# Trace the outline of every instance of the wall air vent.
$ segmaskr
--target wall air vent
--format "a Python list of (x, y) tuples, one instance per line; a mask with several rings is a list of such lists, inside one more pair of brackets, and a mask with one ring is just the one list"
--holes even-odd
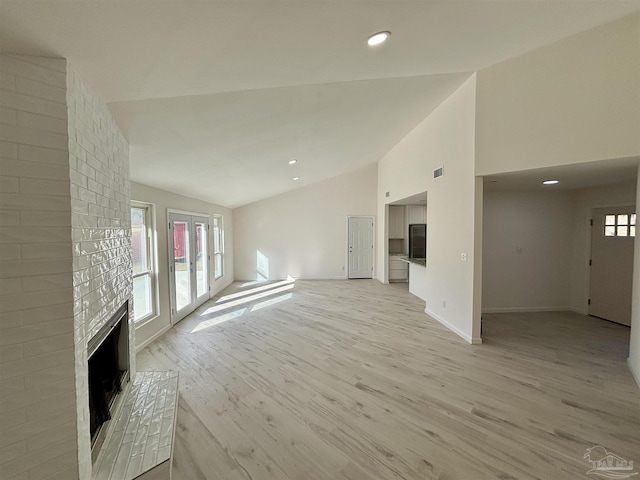
[(435, 169), (434, 168), (433, 174), (433, 178), (435, 179), (443, 176), (444, 172), (444, 167), (442, 166)]

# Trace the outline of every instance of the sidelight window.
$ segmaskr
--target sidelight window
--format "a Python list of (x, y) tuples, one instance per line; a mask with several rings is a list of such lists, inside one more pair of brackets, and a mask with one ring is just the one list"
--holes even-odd
[(138, 202), (132, 202), (131, 213), (133, 280), (134, 301), (133, 305), (134, 321), (138, 323), (156, 315), (156, 299), (155, 244), (154, 231), (152, 227), (153, 219), (152, 205)]
[(223, 238), (223, 232), (222, 215), (215, 215), (213, 219), (213, 236), (215, 276), (216, 280), (223, 276), (223, 247), (224, 243)]

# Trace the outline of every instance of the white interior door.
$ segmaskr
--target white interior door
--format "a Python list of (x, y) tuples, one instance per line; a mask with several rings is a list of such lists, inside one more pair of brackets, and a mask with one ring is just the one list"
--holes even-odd
[(170, 270), (171, 300), (171, 316), (173, 324), (180, 320), (209, 298), (209, 252), (208, 245), (209, 219), (205, 217), (174, 213), (169, 213), (169, 248)]
[(348, 217), (348, 279), (373, 278), (373, 219), (370, 217)]
[(593, 219), (591, 249), (590, 300), (589, 314), (625, 325), (630, 326), (633, 266), (633, 257), (636, 217), (633, 206), (625, 207), (603, 208), (593, 209)]

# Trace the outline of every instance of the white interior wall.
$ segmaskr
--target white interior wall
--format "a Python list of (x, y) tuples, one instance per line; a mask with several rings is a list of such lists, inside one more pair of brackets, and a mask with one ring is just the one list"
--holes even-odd
[(558, 165), (635, 156), (640, 154), (640, 27), (640, 14), (636, 14), (585, 32), (479, 71), (477, 75), (477, 126), (476, 173), (482, 175)]
[(574, 205), (572, 192), (488, 190), (484, 193), (483, 282), (482, 311), (487, 312), (562, 310), (570, 307), (572, 245), (574, 225)]
[(258, 255), (266, 268), (264, 274), (270, 279), (283, 279), (289, 275), (295, 278), (314, 279), (340, 279), (346, 277), (346, 268), (347, 216), (376, 216), (376, 190), (377, 167), (373, 165), (347, 174), (257, 202), (233, 210), (234, 224), (235, 279), (240, 280), (255, 280), (260, 278), (258, 274)]
[(485, 191), (484, 224), (485, 232), (484, 237), (483, 312), (560, 310), (567, 309), (588, 315), (590, 239), (591, 234), (590, 223), (592, 208), (635, 204), (636, 181), (562, 192), (542, 191)]
[[(157, 267), (159, 290), (159, 310), (157, 316), (136, 327), (136, 347), (138, 351), (171, 327), (169, 278), (168, 231), (167, 209), (173, 209), (206, 214), (212, 218), (214, 214), (223, 215), (224, 243), (224, 276), (215, 281), (213, 265), (211, 265), (210, 272), (211, 295), (214, 295), (232, 283), (234, 278), (233, 241), (233, 216), (230, 209), (198, 200), (168, 192), (148, 186), (131, 182), (132, 200), (154, 204), (155, 210), (155, 215), (157, 250), (158, 263)], [(209, 235), (209, 248), (212, 252), (212, 235)]]
[[(481, 264), (477, 255), (481, 255), (481, 238), (476, 238), (476, 204), (482, 200), (481, 186), (474, 177), (476, 77), (472, 76), (386, 155), (379, 161), (378, 182), (378, 215), (383, 216), (388, 203), (422, 192), (428, 191), (427, 218), (427, 259), (426, 312), (469, 342), (479, 343), (479, 309), (480, 281), (474, 282), (474, 277)], [(433, 180), (432, 170), (444, 165), (444, 177)], [(379, 223), (377, 230), (378, 243), (384, 244), (386, 232)], [(378, 265), (383, 264), (384, 252), (378, 251)], [(384, 282), (384, 270), (377, 271), (377, 278)], [(467, 253), (467, 262), (461, 260), (461, 253)]]
[(627, 182), (578, 190), (573, 194), (574, 210), (571, 261), (571, 269), (572, 275), (570, 297), (570, 304), (571, 309), (583, 314), (587, 314), (590, 282), (588, 261), (590, 257), (591, 234), (590, 221), (592, 217), (592, 209), (601, 207), (627, 205), (636, 205), (636, 180)]
[[(483, 175), (599, 160), (633, 157), (640, 155), (640, 13), (619, 20), (576, 35), (508, 61), (502, 62), (477, 73), (476, 174)], [(640, 377), (640, 248), (636, 237), (631, 339), (629, 365), (638, 381)], [(571, 291), (570, 302), (574, 308), (583, 309), (584, 284)], [(572, 255), (573, 262), (580, 262), (580, 254)]]

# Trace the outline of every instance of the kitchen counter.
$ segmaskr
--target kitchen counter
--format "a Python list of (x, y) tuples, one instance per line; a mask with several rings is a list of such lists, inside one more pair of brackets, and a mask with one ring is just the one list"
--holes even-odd
[(409, 263), (417, 265), (424, 267), (426, 267), (426, 259), (424, 258), (403, 258), (399, 260)]
[(405, 259), (400, 260), (409, 264), (409, 290), (412, 294), (425, 301), (426, 301), (427, 283), (426, 259), (409, 258)]

